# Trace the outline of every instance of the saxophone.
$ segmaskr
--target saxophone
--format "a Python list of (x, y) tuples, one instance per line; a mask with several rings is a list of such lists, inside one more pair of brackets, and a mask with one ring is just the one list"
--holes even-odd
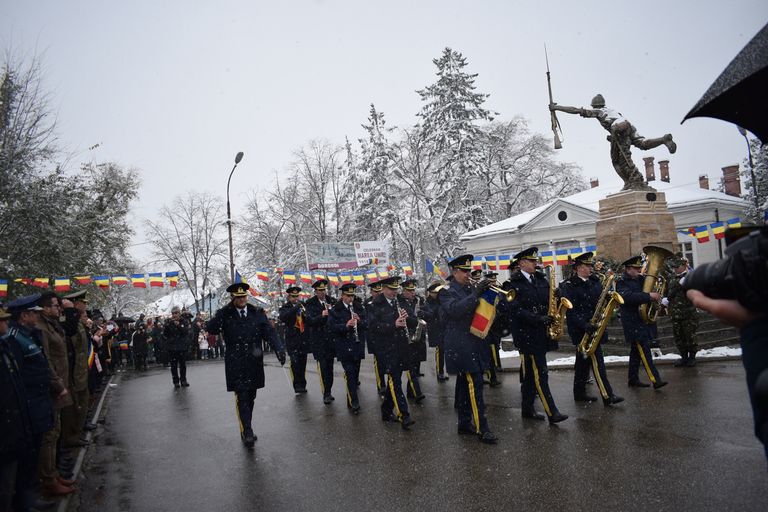
[[(645, 246), (642, 251), (646, 254), (646, 270), (642, 291), (648, 293), (654, 292), (659, 293), (662, 297), (666, 295), (667, 279), (661, 275), (661, 271), (665, 262), (674, 255), (671, 252), (663, 248), (654, 246)], [(659, 303), (654, 301), (640, 306), (640, 314), (645, 324), (653, 324), (656, 322), (660, 307)]]
[(563, 329), (567, 310), (572, 309), (573, 305), (567, 298), (563, 297), (558, 298), (556, 292), (556, 287), (554, 271), (554, 267), (548, 266), (549, 270), (549, 300), (548, 315), (555, 320), (547, 327), (547, 335), (551, 340), (556, 341), (562, 336)]
[(595, 311), (589, 323), (597, 327), (593, 334), (585, 333), (578, 347), (578, 351), (585, 357), (592, 356), (597, 349), (613, 313), (615, 308), (625, 302), (619, 293), (611, 289), (616, 276), (610, 270), (602, 281), (603, 289), (596, 305)]

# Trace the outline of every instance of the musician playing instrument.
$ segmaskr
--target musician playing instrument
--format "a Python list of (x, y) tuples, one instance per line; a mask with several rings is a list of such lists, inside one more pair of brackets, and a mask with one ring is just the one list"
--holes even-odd
[[(496, 315), (485, 340), (488, 350), (488, 355), (490, 363), (490, 367), (487, 373), (486, 373), (490, 387), (497, 387), (502, 384), (498, 379), (497, 370), (500, 366), (499, 347), (501, 343), (501, 339), (505, 334), (505, 332), (508, 327), (508, 302), (505, 300), (499, 300), (496, 306)], [(498, 273), (493, 271), (486, 271), (483, 276), (494, 286), (498, 286), (497, 281)]]
[(333, 374), (333, 369), (335, 354), (333, 338), (327, 325), (329, 310), (336, 302), (334, 298), (327, 295), (328, 281), (322, 278), (311, 284), (316, 294), (305, 302), (306, 314), (306, 321), (310, 331), (310, 337), (313, 356), (317, 363), (321, 390), (323, 394), (323, 402), (327, 405), (336, 399), (332, 396)]
[(306, 323), (305, 305), (299, 300), (301, 288), (297, 286), (292, 286), (286, 289), (288, 301), (279, 308), (279, 320), (283, 323), (285, 330), (285, 343), (290, 359), (290, 369), (293, 387), (296, 394), (306, 393), (306, 368), (307, 356), (310, 351), (309, 333)]
[(649, 345), (651, 338), (649, 327), (642, 319), (639, 310), (641, 305), (661, 301), (660, 293), (652, 292), (648, 293), (643, 291), (643, 277), (641, 277), (641, 270), (643, 263), (641, 256), (634, 256), (621, 263), (625, 268), (625, 272), (617, 281), (616, 290), (623, 298), (624, 304), (620, 306), (621, 318), (626, 342), (630, 344), (631, 348), (628, 371), (628, 387), (649, 387), (650, 385), (639, 381), (639, 369), (641, 362), (650, 381), (656, 390), (668, 384), (661, 377), (653, 361)]
[(379, 281), (382, 287), (382, 294), (373, 300), (368, 326), (370, 334), (375, 337), (376, 355), (387, 377), (386, 385), (388, 392), (385, 396), (381, 408), (383, 421), (399, 421), (405, 431), (415, 423), (410, 416), (407, 403), (402, 391), (402, 372), (408, 369), (410, 358), (409, 340), (407, 333), (407, 314), (398, 306), (397, 295), (400, 285), (400, 277), (392, 276)]
[(449, 379), (444, 373), (445, 365), (445, 348), (444, 343), (445, 327), (440, 315), (439, 291), (443, 288), (444, 284), (438, 281), (430, 284), (427, 288), (427, 297), (424, 306), (419, 312), (418, 317), (427, 322), (427, 339), (429, 346), (435, 348), (435, 370), (438, 382), (443, 382)]
[(341, 298), (329, 312), (329, 327), (334, 337), (336, 358), (343, 366), (347, 392), (347, 406), (354, 415), (359, 414), (360, 408), (358, 397), (358, 384), (361, 361), (364, 357), (365, 351), (363, 334), (366, 328), (365, 313), (361, 303), (355, 300), (356, 284), (348, 283), (341, 286)]
[(418, 330), (419, 319), (416, 312), (423, 307), (423, 298), (416, 296), (417, 281), (413, 279), (407, 279), (401, 283), (402, 291), (398, 298), (399, 305), (409, 315), (406, 321), (408, 328), (408, 333), (411, 338), (409, 347), (411, 356), (409, 368), (405, 371), (408, 383), (406, 396), (419, 404), (425, 397), (421, 390), (420, 383), (420, 363), (426, 360), (426, 333), (423, 328)]
[(470, 331), (479, 299), (491, 284), (487, 279), (473, 285), (470, 279), (471, 263), (474, 257), (468, 254), (456, 257), (448, 263), (451, 273), (448, 285), (440, 291), (441, 314), (446, 326), (445, 343), (446, 365), (448, 373), (456, 376), (456, 406), (458, 417), (458, 434), (478, 435), (481, 442), (488, 444), (496, 444), (499, 440), (490, 430), (485, 414), (483, 394), (483, 373), (489, 369), (490, 360), (487, 356), (487, 345)]
[[(376, 379), (377, 392), (383, 400), (388, 392), (386, 385), (386, 381), (383, 366), (380, 362), (376, 350), (376, 336), (369, 330), (365, 335), (368, 348), (368, 353), (373, 355), (373, 362), (374, 372)], [(370, 317), (372, 309), (372, 303), (382, 292), (382, 285), (377, 281), (375, 282), (369, 282), (367, 286), (369, 287), (370, 295), (363, 303), (366, 313)]]
[[(603, 294), (604, 287), (599, 277), (593, 273), (593, 252), (586, 252), (573, 259), (574, 274), (560, 285), (561, 294), (571, 301), (573, 308), (567, 311), (567, 325), (568, 333), (574, 345), (578, 346), (586, 333), (592, 334), (599, 328), (591, 322)], [(586, 385), (591, 368), (602, 397), (604, 405), (608, 406), (622, 402), (623, 398), (614, 394), (607, 376), (601, 344), (608, 339), (605, 331), (593, 355), (589, 356), (580, 353), (576, 354), (573, 391), (575, 402), (595, 402), (597, 398), (588, 394), (586, 390)]]
[(530, 247), (516, 254), (514, 258), (519, 262), (519, 270), (513, 273), (509, 281), (516, 294), (515, 300), (510, 303), (510, 327), (515, 345), (520, 352), (521, 366), (521, 379), (522, 413), (523, 418), (542, 420), (546, 417), (536, 412), (534, 402), (537, 395), (541, 401), (548, 420), (552, 424), (563, 421), (569, 417), (560, 413), (556, 406), (548, 385), (548, 373), (546, 353), (551, 341), (547, 334), (548, 327), (556, 320), (549, 315), (550, 285), (545, 275), (536, 269), (538, 258), (538, 247)]

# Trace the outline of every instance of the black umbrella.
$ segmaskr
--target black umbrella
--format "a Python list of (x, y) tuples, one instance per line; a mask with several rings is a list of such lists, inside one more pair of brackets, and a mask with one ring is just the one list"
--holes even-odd
[(768, 24), (741, 50), (682, 121), (695, 117), (712, 117), (734, 123), (752, 132), (763, 142), (768, 142)]
[(120, 323), (131, 323), (135, 321), (132, 317), (124, 316), (120, 316), (116, 318), (115, 317), (115, 322)]

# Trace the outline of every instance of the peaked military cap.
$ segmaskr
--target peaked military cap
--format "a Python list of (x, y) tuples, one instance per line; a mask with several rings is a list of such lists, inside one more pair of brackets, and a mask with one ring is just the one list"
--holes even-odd
[(372, 292), (381, 292), (382, 288), (381, 282), (380, 281), (376, 281), (374, 282), (370, 282), (366, 285), (369, 287)]
[(379, 281), (377, 282), (382, 286), (392, 289), (400, 289), (400, 277), (396, 276), (392, 276)]
[(316, 281), (310, 286), (317, 291), (322, 291), (327, 289), (329, 282), (328, 280), (324, 279), (320, 279)]
[(74, 302), (79, 301), (86, 303), (89, 303), (86, 297), (87, 293), (86, 290), (81, 290), (63, 296), (64, 299), (68, 299)]
[(438, 293), (444, 286), (445, 285), (441, 282), (437, 281), (432, 283), (427, 287), (427, 292), (434, 293)]
[(581, 264), (588, 265), (594, 265), (593, 252), (586, 252), (576, 257), (571, 261), (574, 266)]
[(20, 297), (10, 302), (7, 306), (9, 310), (14, 311), (42, 311), (42, 308), (38, 304), (39, 299), (41, 298), (41, 294), (37, 293), (34, 294)]
[(416, 289), (417, 281), (418, 280), (412, 279), (407, 279), (401, 283), (402, 289), (412, 291)]
[(480, 269), (472, 269), (470, 273), (473, 278), (480, 278), (482, 274), (482, 270)]
[(537, 261), (538, 259), (538, 247), (532, 246), (514, 255), (514, 260), (524, 260), (522, 259)]
[(9, 319), (11, 318), (11, 314), (6, 309), (2, 308), (0, 308), (0, 321), (4, 321)]
[(498, 275), (498, 273), (494, 271), (487, 271), (484, 273), (484, 277), (488, 279), (495, 279)]
[(286, 289), (286, 293), (291, 296), (299, 296), (299, 295), (301, 291), (301, 287), (297, 286), (291, 286)]
[(467, 254), (456, 257), (447, 263), (452, 268), (464, 270), (471, 270), (471, 263), (474, 257), (472, 254)]
[(242, 282), (238, 282), (240, 283), (235, 283), (230, 286), (225, 290), (235, 297), (239, 297), (246, 296), (247, 292), (250, 288), (249, 284)]
[(643, 266), (643, 261), (641, 256), (633, 256), (623, 262), (622, 265), (626, 267), (631, 267), (642, 268)]
[(354, 296), (357, 287), (355, 284), (351, 283), (346, 283), (340, 287), (342, 294), (350, 296)]

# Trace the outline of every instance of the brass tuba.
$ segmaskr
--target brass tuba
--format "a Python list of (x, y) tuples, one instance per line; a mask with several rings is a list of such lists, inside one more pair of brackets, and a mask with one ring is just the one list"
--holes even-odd
[(572, 309), (573, 305), (569, 299), (560, 296), (559, 301), (556, 292), (556, 288), (554, 268), (549, 265), (549, 300), (548, 315), (555, 320), (547, 327), (547, 335), (551, 340), (556, 341), (561, 337), (563, 330), (567, 310)]
[[(646, 256), (646, 268), (642, 291), (648, 293), (656, 292), (662, 296), (666, 295), (667, 279), (661, 275), (661, 271), (665, 263), (669, 258), (673, 257), (673, 253), (666, 249), (655, 246), (647, 246), (642, 249)], [(640, 306), (640, 314), (642, 319), (645, 323), (650, 325), (655, 323), (659, 312), (660, 304), (655, 301)]]
[(603, 280), (603, 289), (596, 305), (595, 311), (589, 323), (597, 327), (593, 334), (585, 333), (578, 347), (578, 351), (585, 357), (594, 355), (597, 349), (613, 313), (615, 308), (625, 302), (619, 293), (611, 290), (615, 277), (614, 273), (609, 271)]

